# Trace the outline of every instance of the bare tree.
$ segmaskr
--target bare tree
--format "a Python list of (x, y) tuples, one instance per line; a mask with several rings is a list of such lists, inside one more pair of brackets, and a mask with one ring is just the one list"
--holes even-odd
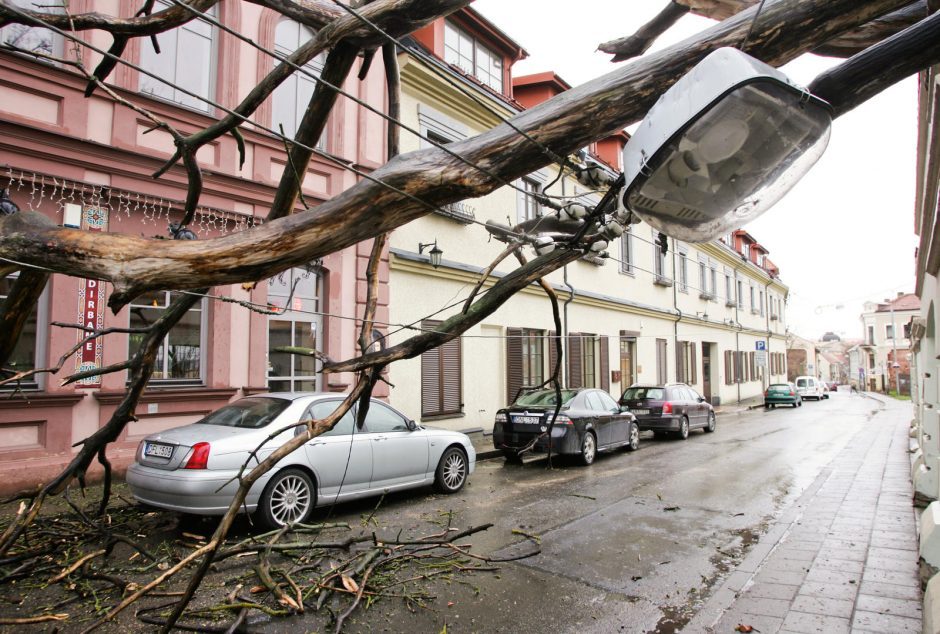
[[(180, 162), (189, 176), (185, 214), (176, 238), (191, 221), (202, 192), (202, 175), (194, 156), (201, 146), (225, 134), (240, 136), (239, 129), (278, 85), (320, 53), (329, 52), (326, 65), (289, 150), (289, 159), (266, 223), (238, 233), (196, 242), (182, 239), (161, 242), (115, 233), (94, 234), (58, 227), (31, 210), (0, 214), (0, 275), (22, 270), (21, 280), (0, 309), (0, 368), (4, 365), (49, 272), (106, 280), (115, 286), (108, 303), (115, 312), (146, 291), (203, 289), (214, 285), (256, 281), (367, 239), (377, 239), (371, 257), (369, 294), (357, 358), (325, 361), (324, 373), (358, 371), (359, 380), (337, 412), (322, 420), (304, 421), (305, 430), (244, 474), (229, 510), (206, 545), (127, 596), (97, 623), (102, 623), (192, 563), (198, 564), (185, 594), (163, 627), (167, 632), (181, 615), (216, 555), (251, 485), (286, 455), (333, 426), (357, 399), (367, 399), (383, 368), (397, 360), (413, 357), (460, 335), (526, 287), (581, 256), (604, 237), (603, 226), (611, 220), (613, 190), (559, 249), (529, 261), (519, 256), (519, 267), (434, 330), (384, 350), (371, 349), (376, 286), (374, 267), (381, 254), (385, 234), (444, 205), (482, 195), (636, 122), (667, 87), (708, 53), (719, 46), (742, 46), (750, 54), (776, 67), (810, 50), (856, 55), (818, 79), (811, 87), (841, 114), (905, 76), (940, 61), (937, 16), (928, 17), (927, 3), (905, 0), (672, 0), (659, 18), (635, 35), (600, 46), (620, 59), (636, 55), (687, 10), (723, 20), (694, 37), (655, 54), (639, 58), (468, 140), (397, 156), (395, 136), (389, 138), (389, 161), (348, 190), (310, 210), (297, 208), (302, 179), (341, 85), (361, 53), (369, 61), (382, 47), (393, 118), (398, 87), (393, 50), (398, 38), (469, 4), (471, 0), (379, 0), (347, 6), (324, 0), (249, 0), (318, 30), (315, 37), (283, 60), (222, 118), (196, 133), (185, 134), (111, 90), (106, 82), (133, 38), (148, 38), (205, 15), (219, 0), (190, 0), (153, 13), (154, 1), (144, 0), (136, 17), (120, 18), (96, 14), (54, 14), (47, 10), (26, 10), (0, 0), (0, 24), (44, 25), (98, 53), (102, 60), (94, 70), (73, 59), (58, 60), (88, 80), (86, 95), (101, 90), (126, 107), (134, 108), (173, 136), (177, 153), (154, 177)], [(144, 330), (141, 349), (124, 363), (64, 378), (67, 382), (105, 372), (129, 371), (128, 393), (108, 423), (87, 440), (63, 473), (27, 497), (30, 501), (0, 539), (0, 557), (7, 553), (39, 513), (45, 497), (62, 493), (73, 480), (81, 480), (96, 457), (108, 469), (105, 451), (132, 419), (136, 403), (147, 384), (156, 348), (197, 296), (185, 293), (160, 320)], [(109, 33), (114, 40), (109, 50), (96, 49), (81, 38), (89, 29)], [(531, 240), (518, 228), (506, 234), (517, 247)]]

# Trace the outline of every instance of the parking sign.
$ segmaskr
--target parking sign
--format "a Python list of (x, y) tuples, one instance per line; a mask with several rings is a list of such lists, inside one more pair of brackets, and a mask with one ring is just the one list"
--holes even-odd
[(758, 351), (762, 351), (766, 350), (766, 342), (762, 340), (759, 340), (755, 342), (755, 349)]

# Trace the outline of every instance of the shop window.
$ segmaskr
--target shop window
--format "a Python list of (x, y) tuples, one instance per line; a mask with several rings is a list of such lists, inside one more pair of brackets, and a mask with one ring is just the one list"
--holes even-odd
[[(207, 300), (204, 298), (189, 310), (170, 331), (158, 349), (154, 364), (151, 383), (201, 384), (204, 380), (205, 372), (205, 342), (207, 307)], [(130, 305), (130, 328), (148, 328), (164, 315), (165, 311), (180, 294), (172, 291), (152, 291), (139, 296)], [(133, 332), (129, 337), (129, 355), (136, 354), (146, 335)]]

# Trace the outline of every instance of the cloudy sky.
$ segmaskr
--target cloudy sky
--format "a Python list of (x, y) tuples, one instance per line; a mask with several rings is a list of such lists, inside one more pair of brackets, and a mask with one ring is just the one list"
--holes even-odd
[[(790, 288), (788, 324), (792, 332), (814, 339), (831, 330), (844, 338), (862, 338), (859, 314), (864, 301), (880, 301), (901, 291), (912, 292), (914, 281), (914, 252), (913, 215), (916, 132), (916, 80), (910, 77), (835, 121), (829, 147), (819, 162), (781, 202), (745, 228), (766, 248), (781, 271), (781, 278)], [(586, 0), (557, 11), (543, 0), (476, 0), (472, 5), (528, 51), (529, 58), (513, 66), (516, 76), (551, 70), (575, 86), (614, 69), (609, 56), (595, 51), (598, 43), (632, 33), (665, 6), (667, 0)], [(805, 85), (837, 60), (805, 56), (782, 68), (792, 79)], [(708, 27), (713, 21), (686, 15), (652, 50), (675, 43)]]

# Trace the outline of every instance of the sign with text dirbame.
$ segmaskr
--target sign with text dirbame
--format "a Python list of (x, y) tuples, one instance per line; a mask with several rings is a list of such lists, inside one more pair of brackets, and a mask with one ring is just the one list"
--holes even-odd
[[(104, 284), (101, 280), (81, 279), (78, 292), (78, 320), (85, 329), (78, 332), (79, 341), (93, 331), (102, 329), (104, 325), (104, 312), (102, 308), (106, 301)], [(78, 353), (76, 364), (78, 372), (102, 367), (103, 345), (102, 338), (99, 337), (84, 343)], [(108, 210), (103, 208), (87, 207), (82, 212), (82, 228), (89, 231), (108, 231)], [(79, 387), (90, 388), (101, 387), (101, 377), (99, 375), (80, 380), (75, 384)]]

